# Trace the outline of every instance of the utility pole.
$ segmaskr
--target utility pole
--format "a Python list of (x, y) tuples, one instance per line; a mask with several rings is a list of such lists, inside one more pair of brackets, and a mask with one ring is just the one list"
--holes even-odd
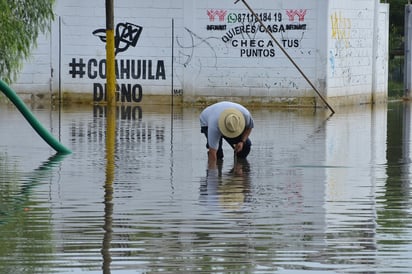
[(105, 192), (104, 199), (105, 211), (104, 218), (105, 220), (103, 229), (105, 230), (101, 253), (103, 257), (103, 274), (110, 273), (111, 256), (110, 249), (112, 237), (113, 225), (112, 219), (113, 211), (113, 196), (114, 190), (113, 186), (115, 171), (115, 158), (116, 136), (116, 97), (115, 91), (116, 87), (115, 62), (115, 49), (114, 26), (114, 9), (113, 0), (106, 0), (106, 103), (107, 101), (106, 125), (106, 178), (104, 186)]
[(405, 7), (405, 25), (404, 35), (405, 39), (404, 52), (404, 56), (405, 60), (404, 65), (404, 97), (411, 100), (412, 94), (412, 43), (411, 39), (412, 35), (412, 15), (411, 13), (412, 7), (410, 4), (410, 0), (408, 0), (408, 4)]
[(107, 102), (108, 106), (112, 106), (116, 105), (116, 98), (115, 93), (116, 85), (115, 80), (116, 82), (115, 67), (115, 49), (114, 26), (114, 7), (113, 0), (106, 0), (106, 94)]

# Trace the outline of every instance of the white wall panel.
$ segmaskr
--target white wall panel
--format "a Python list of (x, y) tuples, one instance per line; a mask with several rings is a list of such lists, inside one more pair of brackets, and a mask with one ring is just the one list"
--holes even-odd
[[(185, 98), (234, 96), (239, 97), (258, 96), (265, 100), (281, 98), (317, 97), (312, 88), (255, 19), (242, 2), (213, 0), (203, 1), (182, 0), (178, 1), (147, 1), (119, 0), (115, 3), (115, 33), (120, 42), (116, 53), (119, 91), (128, 87), (138, 86), (143, 95), (170, 95), (173, 83), (174, 89)], [(372, 92), (374, 46), (376, 42), (374, 35), (375, 0), (352, 1), (324, 0), (280, 0), (247, 0), (249, 4), (261, 18), (265, 25), (316, 87), (327, 97), (350, 96)], [(39, 37), (39, 47), (25, 66), (20, 78), (14, 86), (21, 92), (55, 92), (59, 85), (65, 92), (98, 94), (103, 89), (105, 81), (105, 11), (104, 2), (57, 0), (55, 10), (57, 19), (52, 25), (52, 35)], [(379, 79), (386, 79), (385, 58), (379, 62)], [(382, 23), (378, 31), (386, 32), (387, 25)], [(133, 43), (136, 34), (140, 29), (140, 37)], [(380, 41), (378, 50), (386, 44)], [(385, 83), (379, 83), (380, 87), (385, 87)], [(31, 80), (34, 73), (37, 79)], [(99, 29), (103, 31), (94, 34)]]

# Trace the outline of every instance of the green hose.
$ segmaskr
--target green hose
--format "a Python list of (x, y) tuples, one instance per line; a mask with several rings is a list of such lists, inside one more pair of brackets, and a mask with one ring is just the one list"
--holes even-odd
[(33, 114), (27, 107), (24, 103), (17, 95), (4, 81), (0, 80), (0, 89), (13, 103), (19, 110), (26, 119), (37, 133), (54, 149), (59, 153), (66, 154), (70, 154), (72, 150), (70, 150), (63, 145), (43, 126), (36, 118)]

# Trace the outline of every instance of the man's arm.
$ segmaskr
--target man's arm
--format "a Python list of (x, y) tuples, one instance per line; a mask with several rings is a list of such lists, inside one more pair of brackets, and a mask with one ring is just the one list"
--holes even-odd
[(245, 143), (249, 136), (252, 130), (252, 128), (246, 128), (241, 137), (241, 141), (235, 145), (235, 148), (234, 148), (236, 152), (238, 152), (242, 151), (244, 143)]
[(209, 148), (208, 153), (208, 167), (209, 169), (213, 169), (217, 168), (217, 150), (212, 148)]

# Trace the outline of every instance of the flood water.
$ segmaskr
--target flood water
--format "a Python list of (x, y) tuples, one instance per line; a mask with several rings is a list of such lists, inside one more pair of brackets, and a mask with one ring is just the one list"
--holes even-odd
[(75, 106), (58, 109), (35, 107), (33, 112), (43, 125), (74, 152), (69, 155), (58, 155), (36, 134), (13, 105), (0, 105), (0, 273), (289, 273), (412, 273), (411, 162), (411, 105), (404, 103), (336, 109), (336, 114), (330, 117), (327, 110), (250, 109), (256, 122), (251, 137), (253, 147), (247, 161), (235, 161), (231, 149), (225, 144), (225, 158), (218, 170), (207, 170), (207, 157), (204, 137), (200, 132), (198, 118), (201, 109), (164, 106), (121, 106), (114, 115), (100, 106)]

